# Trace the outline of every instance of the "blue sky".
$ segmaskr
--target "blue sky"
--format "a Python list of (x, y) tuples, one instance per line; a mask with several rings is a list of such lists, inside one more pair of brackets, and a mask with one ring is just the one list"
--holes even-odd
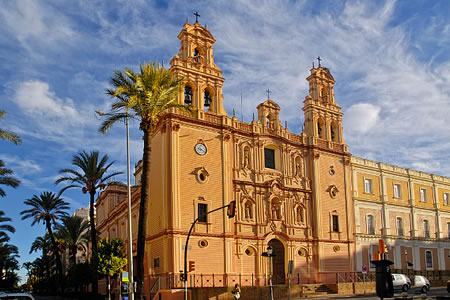
[[(291, 132), (300, 133), (303, 122), (302, 102), (308, 91), (306, 79), (315, 58), (320, 55), (324, 66), (330, 69), (335, 79), (335, 99), (344, 112), (344, 137), (353, 155), (450, 177), (450, 136), (448, 117), (450, 112), (450, 1), (445, 0), (351, 1), (170, 1), (166, 2), (117, 0), (113, 1), (71, 0), (63, 1), (18, 0), (2, 2), (0, 10), (0, 109), (8, 112), (6, 119), (0, 121), (0, 128), (16, 131), (24, 141), (20, 147), (0, 140), (0, 157), (22, 182), (18, 189), (6, 188), (7, 197), (0, 199), (0, 208), (11, 218), (17, 231), (10, 241), (20, 248), (21, 262), (33, 260), (38, 254), (28, 255), (31, 242), (45, 231), (43, 225), (30, 226), (30, 220), (21, 221), (19, 212), (25, 209), (23, 201), (43, 191), (58, 191), (59, 187), (54, 185), (59, 169), (70, 167), (72, 154), (84, 150), (97, 150), (115, 160), (112, 171), (126, 171), (125, 128), (119, 124), (105, 136), (98, 134), (99, 121), (93, 112), (97, 109), (107, 111), (111, 100), (106, 97), (104, 91), (114, 70), (128, 66), (136, 69), (141, 62), (165, 60), (166, 65), (179, 49), (178, 35), (187, 17), (191, 23), (195, 20), (192, 14), (197, 10), (201, 15), (199, 22), (206, 25), (217, 41), (214, 50), (216, 64), (224, 71), (224, 105), (229, 114), (235, 109), (240, 118), (240, 94), (243, 98), (242, 119), (249, 121), (258, 104), (265, 100), (268, 87), (272, 91), (271, 98), (281, 106), (280, 119), (287, 122)], [(131, 125), (131, 164), (138, 162), (142, 152), (141, 136), (136, 123)], [(88, 206), (88, 196), (74, 190), (63, 194), (73, 209)]]

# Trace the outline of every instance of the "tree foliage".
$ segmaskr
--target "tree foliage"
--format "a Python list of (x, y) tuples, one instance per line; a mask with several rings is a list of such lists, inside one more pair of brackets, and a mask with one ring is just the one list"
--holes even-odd
[(125, 121), (129, 118), (138, 119), (140, 122), (140, 128), (143, 132), (144, 147), (142, 160), (143, 164), (141, 180), (141, 197), (140, 202), (137, 247), (137, 273), (136, 280), (137, 284), (136, 299), (141, 300), (144, 294), (144, 267), (143, 263), (144, 257), (147, 222), (147, 211), (150, 194), (151, 138), (152, 129), (161, 117), (171, 109), (178, 109), (178, 111), (185, 113), (192, 113), (192, 107), (183, 105), (177, 101), (177, 95), (182, 89), (183, 79), (176, 79), (173, 73), (156, 63), (140, 64), (140, 69), (138, 73), (129, 68), (125, 68), (124, 71), (115, 71), (111, 80), (112, 88), (106, 90), (106, 93), (117, 101), (111, 104), (111, 112), (104, 114), (105, 118), (99, 130), (103, 134), (107, 132), (117, 121)]
[(110, 240), (107, 238), (98, 241), (98, 273), (105, 276), (114, 276), (122, 272), (127, 264), (127, 260), (123, 252), (124, 245), (121, 239), (116, 239)]
[[(61, 193), (70, 188), (79, 188), (84, 194), (89, 193), (90, 198), (89, 211), (90, 229), (92, 249), (93, 263), (96, 264), (97, 240), (97, 235), (94, 218), (94, 209), (95, 196), (98, 189), (103, 190), (107, 185), (108, 181), (115, 176), (123, 173), (121, 172), (115, 172), (108, 174), (108, 169), (112, 166), (114, 162), (108, 162), (109, 158), (105, 154), (101, 159), (98, 151), (89, 152), (84, 151), (73, 155), (72, 164), (75, 168), (73, 169), (62, 169), (58, 172), (63, 175), (54, 183), (58, 184), (64, 182), (68, 182), (69, 184), (61, 190)], [(95, 277), (92, 283), (93, 284), (92, 291), (96, 294), (98, 290), (98, 283)]]

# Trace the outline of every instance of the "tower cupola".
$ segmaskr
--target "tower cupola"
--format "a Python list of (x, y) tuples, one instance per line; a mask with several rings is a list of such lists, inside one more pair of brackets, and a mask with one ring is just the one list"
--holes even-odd
[(328, 68), (326, 68), (320, 65), (320, 57), (319, 59), (319, 65), (317, 68), (313, 67), (310, 71), (311, 74), (306, 78), (309, 83), (309, 94), (305, 97), (303, 109), (305, 118), (305, 132), (306, 136), (341, 144), (346, 144), (343, 138), (342, 117), (341, 107), (336, 104), (334, 94), (334, 88), (333, 88), (335, 81)]
[(186, 22), (178, 36), (181, 42), (181, 46), (178, 54), (173, 57), (171, 61), (171, 69), (177, 78), (184, 78), (184, 84), (183, 91), (179, 96), (179, 104), (192, 105), (194, 109), (207, 111), (222, 115), (227, 115), (223, 107), (223, 91), (222, 93), (224, 79), (222, 76), (222, 72), (218, 66), (214, 63), (213, 47), (215, 40), (210, 31), (197, 22), (190, 24)]

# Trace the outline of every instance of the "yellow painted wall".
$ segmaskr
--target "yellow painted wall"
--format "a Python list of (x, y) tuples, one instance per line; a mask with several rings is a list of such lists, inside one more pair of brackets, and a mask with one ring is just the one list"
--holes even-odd
[[(179, 133), (179, 160), (180, 164), (179, 168), (180, 174), (180, 197), (183, 208), (181, 216), (181, 222), (183, 229), (187, 231), (197, 215), (197, 202), (201, 196), (208, 205), (208, 211), (224, 205), (222, 197), (222, 182), (221, 137), (217, 131), (205, 130), (182, 126)], [(218, 211), (208, 216), (209, 230), (214, 233), (223, 233), (223, 211)], [(201, 156), (196, 154), (194, 148), (200, 138), (203, 140), (207, 148), (207, 155)], [(206, 183), (200, 183), (197, 179), (196, 170), (203, 167), (209, 174)], [(226, 199), (227, 204), (232, 199)]]
[[(401, 204), (408, 204), (409, 195), (408, 190), (408, 182), (406, 181), (397, 180), (397, 179), (386, 178), (386, 188), (387, 200), (394, 203)], [(399, 184), (400, 186), (400, 198), (394, 198), (394, 184)]]
[[(434, 204), (434, 199), (432, 186), (425, 185), (423, 184), (419, 184), (415, 183), (414, 186), (414, 192), (415, 206), (419, 207), (432, 208), (433, 208)], [(420, 199), (420, 189), (425, 189), (426, 191), (426, 202), (421, 202)]]
[[(357, 174), (358, 190), (358, 197), (361, 198), (376, 201), (380, 201), (380, 180), (379, 176), (371, 175), (372, 174), (362, 173), (360, 170)], [(364, 178), (372, 179), (372, 193), (365, 193), (364, 184)]]
[[(439, 208), (445, 210), (450, 211), (450, 188), (445, 189), (441, 188), (438, 188)], [(449, 195), (449, 205), (444, 205), (444, 193), (448, 193)]]

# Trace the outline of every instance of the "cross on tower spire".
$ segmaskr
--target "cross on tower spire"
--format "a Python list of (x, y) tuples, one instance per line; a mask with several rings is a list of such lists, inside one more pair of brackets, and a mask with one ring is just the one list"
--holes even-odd
[(321, 60), (320, 56), (317, 57), (318, 62), (318, 66), (321, 67), (321, 62), (322, 58)]
[(193, 14), (196, 18), (196, 23), (198, 23), (198, 17), (200, 17), (200, 16), (197, 11)]
[(268, 95), (268, 99), (270, 99), (270, 93), (271, 93), (270, 89), (267, 89), (266, 91)]

